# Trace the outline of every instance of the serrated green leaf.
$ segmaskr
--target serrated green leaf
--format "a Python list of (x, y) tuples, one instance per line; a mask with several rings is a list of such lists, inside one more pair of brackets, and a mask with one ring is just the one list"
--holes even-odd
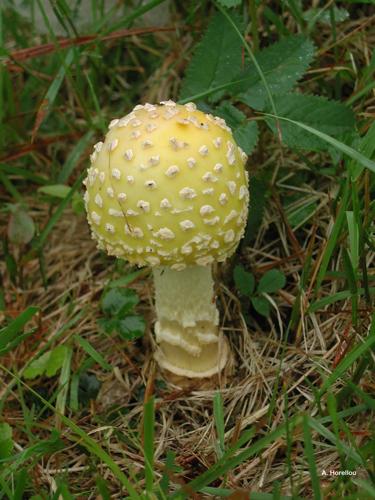
[(117, 323), (116, 328), (119, 334), (123, 339), (128, 340), (133, 340), (143, 336), (145, 329), (145, 321), (143, 317), (136, 315), (131, 315), (121, 319), (119, 319)]
[(25, 209), (19, 206), (15, 206), (17, 207), (11, 213), (8, 225), (8, 235), (9, 241), (16, 245), (20, 245), (29, 243), (33, 237), (35, 233), (35, 226), (34, 222), (32, 218)]
[(251, 302), (254, 308), (257, 312), (263, 316), (268, 317), (269, 317), (270, 313), (270, 305), (266, 298), (262, 297), (251, 297)]
[[(299, 94), (290, 94), (282, 96), (275, 97), (275, 104), (280, 116), (299, 122), (332, 136), (336, 136), (353, 129), (355, 122), (354, 115), (351, 109), (336, 101), (331, 101), (319, 96)], [(282, 142), (292, 148), (313, 150), (316, 151), (327, 149), (327, 143), (318, 137), (308, 134), (298, 126), (290, 122), (279, 122), (281, 134)], [(267, 118), (267, 122), (275, 134), (279, 133), (275, 124), (275, 120)]]
[(247, 155), (251, 154), (255, 147), (257, 143), (258, 139), (258, 124), (254, 121), (250, 121), (242, 125), (241, 125), (235, 129), (233, 134), (236, 141), (239, 146), (244, 150)]
[(220, 106), (215, 109), (215, 115), (224, 118), (226, 122), (232, 129), (236, 128), (242, 124), (246, 119), (246, 115), (228, 101), (224, 101)]
[(284, 273), (276, 269), (271, 269), (263, 275), (259, 282), (257, 289), (257, 293), (273, 293), (277, 291), (285, 286), (286, 280)]
[(48, 377), (54, 376), (61, 368), (68, 353), (68, 349), (65, 345), (60, 345), (53, 349), (44, 353), (36, 359), (31, 362), (29, 366), (25, 369), (24, 374), (24, 378), (29, 379), (33, 379), (44, 374)]
[(9, 457), (11, 454), (13, 449), (12, 430), (11, 426), (9, 424), (5, 423), (0, 423), (0, 459), (4, 459)]
[(251, 296), (254, 291), (255, 285), (255, 279), (253, 275), (245, 270), (242, 265), (238, 265), (234, 267), (233, 276), (235, 285), (238, 290), (242, 295), (247, 296)]
[[(300, 35), (287, 37), (259, 52), (255, 56), (267, 82), (270, 90), (273, 95), (284, 94), (290, 91), (301, 77), (309, 66), (313, 58), (314, 52), (314, 46), (312, 41)], [(267, 91), (254, 64), (250, 64), (247, 68), (233, 79), (234, 82), (239, 81), (231, 88), (231, 94), (238, 96), (241, 101), (258, 110), (263, 110), (268, 100)], [(276, 108), (280, 115), (278, 108)]]
[(112, 288), (107, 291), (103, 295), (101, 303), (102, 311), (108, 316), (112, 316), (125, 315), (133, 309), (138, 303), (139, 299), (135, 291), (131, 289), (125, 288)]
[[(185, 99), (190, 96), (204, 92), (216, 87), (230, 82), (240, 70), (241, 66), (241, 52), (242, 44), (241, 40), (226, 19), (221, 13), (216, 13), (211, 20), (207, 29), (201, 41), (197, 47), (186, 71), (186, 75), (180, 93), (180, 99)], [(211, 102), (215, 102), (223, 95), (222, 91), (213, 93), (210, 97)], [(237, 25), (240, 25), (240, 19), (238, 15), (230, 15)]]

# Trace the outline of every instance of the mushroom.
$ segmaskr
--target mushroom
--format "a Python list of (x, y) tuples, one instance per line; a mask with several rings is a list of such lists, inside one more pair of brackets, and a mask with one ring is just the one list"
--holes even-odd
[(93, 237), (98, 240), (98, 248), (105, 250), (110, 255), (125, 259), (139, 266), (152, 266), (154, 279), (156, 316), (155, 331), (157, 346), (155, 357), (161, 367), (181, 376), (192, 377), (209, 377), (219, 372), (226, 364), (229, 352), (227, 343), (219, 328), (219, 315), (215, 302), (212, 263), (225, 261), (235, 250), (243, 235), (248, 213), (248, 176), (244, 167), (248, 157), (236, 144), (230, 129), (223, 119), (199, 111), (193, 103), (179, 105), (170, 100), (156, 104), (137, 105), (132, 112), (120, 119), (112, 120), (104, 141), (95, 144), (86, 180), (85, 205)]

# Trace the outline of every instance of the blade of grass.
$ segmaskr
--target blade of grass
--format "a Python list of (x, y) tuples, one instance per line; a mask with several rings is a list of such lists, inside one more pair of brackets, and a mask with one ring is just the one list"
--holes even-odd
[(144, 404), (144, 429), (143, 433), (144, 439), (143, 445), (144, 451), (145, 467), (145, 471), (146, 491), (148, 495), (152, 495), (154, 480), (154, 452), (155, 414), (154, 395)]
[(102, 355), (85, 339), (78, 335), (74, 335), (74, 339), (87, 354), (106, 371), (112, 371), (113, 369), (112, 365), (106, 361)]
[[(282, 424), (273, 431), (258, 440), (252, 445), (237, 453), (236, 456), (232, 456), (238, 449), (238, 445), (231, 448), (209, 469), (198, 477), (189, 482), (170, 496), (170, 499), (179, 499), (186, 498), (193, 492), (198, 491), (224, 475), (229, 471), (233, 469), (254, 455), (258, 453), (281, 437), (285, 435), (286, 431), (286, 425)], [(301, 424), (301, 416), (297, 415), (288, 421), (290, 430)]]
[(372, 323), (371, 327), (370, 332), (367, 338), (364, 342), (359, 344), (352, 349), (342, 360), (324, 382), (319, 392), (321, 397), (332, 385), (339, 378), (353, 365), (355, 361), (368, 351), (375, 343), (375, 313), (372, 319)]
[(63, 364), (61, 370), (59, 380), (59, 390), (56, 401), (56, 409), (57, 413), (56, 418), (56, 428), (60, 428), (61, 421), (60, 416), (65, 414), (65, 410), (67, 397), (69, 388), (71, 368), (71, 362), (73, 353), (71, 347), (68, 347)]
[(1, 171), (0, 172), (0, 183), (2, 183), (4, 187), (8, 192), (14, 199), (17, 203), (22, 203), (23, 199), (21, 194), (18, 191), (9, 178)]
[[(338, 292), (334, 294), (327, 296), (312, 303), (310, 305), (307, 312), (309, 313), (313, 313), (323, 308), (336, 302), (345, 300), (351, 296), (351, 291), (347, 290), (343, 290), (345, 291)], [(365, 288), (357, 288), (358, 295), (365, 295)], [(375, 294), (375, 287), (370, 287), (369, 290), (370, 294), (373, 295)]]
[(347, 383), (348, 387), (352, 390), (351, 391), (356, 393), (365, 403), (367, 407), (368, 408), (369, 408), (373, 411), (375, 411), (375, 399), (373, 398), (354, 383), (348, 379)]
[(349, 201), (350, 192), (349, 185), (349, 180), (347, 179), (344, 186), (343, 192), (341, 198), (340, 206), (333, 226), (326, 245), (324, 253), (316, 279), (315, 294), (317, 294), (320, 289), (321, 285), (326, 273), (331, 257), (337, 246), (338, 239), (341, 234), (342, 227), (344, 223), (345, 216), (345, 212), (347, 208)]
[(346, 214), (348, 228), (349, 234), (349, 239), (350, 257), (354, 273), (357, 272), (359, 259), (359, 231), (357, 221), (355, 217), (353, 211), (347, 211)]
[(218, 445), (217, 454), (219, 459), (222, 457), (225, 451), (225, 432), (224, 413), (222, 397), (220, 392), (216, 392), (213, 399), (213, 408), (214, 418), (218, 440)]
[(38, 110), (34, 126), (32, 132), (32, 142), (33, 142), (38, 131), (43, 122), (47, 119), (61, 86), (63, 81), (66, 74), (67, 68), (72, 64), (73, 60), (73, 49), (69, 49), (64, 60), (64, 64), (60, 67), (54, 79), (48, 89), (40, 105)]
[(325, 427), (314, 418), (310, 416), (307, 416), (309, 427), (335, 445), (338, 450), (345, 455), (350, 458), (357, 464), (365, 467), (362, 457), (354, 450), (344, 442), (337, 438), (330, 430)]
[(314, 453), (310, 428), (308, 418), (305, 416), (303, 419), (303, 425), (304, 447), (304, 451), (309, 467), (309, 473), (311, 477), (311, 483), (313, 492), (313, 496), (314, 500), (320, 500), (322, 497), (320, 489), (320, 484), (317, 472), (317, 468)]
[(30, 306), (8, 325), (0, 330), (0, 350), (5, 348), (8, 344), (8, 343), (12, 341), (18, 336), (25, 325), (39, 310), (39, 308), (34, 306)]
[(89, 130), (78, 142), (70, 153), (65, 162), (60, 172), (58, 177), (57, 182), (62, 184), (66, 183), (78, 162), (83, 153), (91, 141), (93, 136), (93, 131)]
[(103, 18), (100, 22), (98, 30), (107, 25), (108, 26), (103, 32), (103, 34), (106, 34), (121, 28), (126, 27), (130, 27), (133, 22), (144, 14), (155, 8), (157, 6), (165, 2), (167, 0), (152, 0), (145, 4), (144, 4), (137, 8), (132, 9), (130, 14), (119, 20), (115, 23), (109, 26), (107, 21)]
[(353, 478), (352, 480), (354, 484), (355, 484), (364, 490), (369, 496), (367, 497), (362, 496), (357, 498), (367, 499), (365, 500), (370, 500), (370, 498), (375, 498), (375, 487), (367, 481), (361, 478)]
[[(141, 496), (137, 492), (119, 466), (106, 451), (83, 430), (69, 418), (59, 413), (61, 420), (76, 436), (77, 442), (86, 448), (91, 453), (98, 457), (98, 459), (105, 463), (120, 483), (127, 491), (131, 500), (141, 500)], [(31, 387), (29, 386), (14, 373), (7, 369), (4, 365), (0, 364), (0, 368), (19, 383), (21, 384), (54, 413), (58, 414), (58, 411), (44, 398)]]
[[(327, 408), (330, 416), (334, 433), (338, 442), (340, 439), (340, 418), (337, 411), (337, 401), (335, 395), (330, 392), (327, 396)], [(340, 450), (338, 449), (342, 469), (344, 470), (345, 468), (344, 458)]]
[(29, 180), (39, 184), (43, 185), (49, 182), (48, 179), (35, 174), (24, 168), (12, 166), (5, 164), (0, 164), (0, 171), (14, 176), (18, 176), (26, 180)]
[[(85, 309), (81, 309), (72, 319), (66, 321), (63, 326), (59, 329), (52, 335), (49, 338), (44, 345), (40, 349), (38, 353), (40, 355), (44, 354), (48, 350), (49, 350), (53, 343), (57, 341), (63, 334), (71, 328), (83, 317), (85, 313)], [(14, 378), (7, 386), (2, 395), (0, 402), (0, 414), (2, 413), (4, 405), (6, 400), (13, 388), (17, 381)], [(18, 375), (21, 376), (33, 360), (31, 357), (18, 372)]]
[[(370, 364), (374, 364), (372, 360), (370, 352), (361, 359), (352, 377), (352, 380), (345, 383), (347, 383), (346, 387), (342, 388), (340, 392), (339, 392), (337, 396), (338, 404), (341, 407), (348, 401), (353, 391), (353, 387), (351, 387), (351, 384), (357, 388), (356, 384), (358, 384), (366, 370)], [(375, 346), (371, 349), (375, 354)]]
[(346, 248), (343, 248), (343, 265), (349, 287), (351, 297), (352, 315), (352, 323), (355, 328), (358, 323), (358, 291), (356, 281), (355, 273), (353, 267), (352, 262)]
[(375, 172), (375, 162), (365, 156), (361, 153), (340, 141), (319, 130), (300, 122), (284, 117), (269, 113), (263, 113), (264, 116), (268, 116), (273, 118), (291, 123), (299, 127), (316, 136), (331, 145), (357, 162), (367, 168), (373, 172)]

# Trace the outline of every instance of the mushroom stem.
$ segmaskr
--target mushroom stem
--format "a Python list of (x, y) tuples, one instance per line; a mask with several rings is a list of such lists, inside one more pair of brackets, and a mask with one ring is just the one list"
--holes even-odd
[(209, 377), (217, 373), (225, 366), (228, 356), (228, 348), (225, 338), (218, 333), (219, 314), (215, 304), (214, 291), (214, 285), (211, 267), (205, 267), (192, 265), (179, 272), (168, 267), (155, 268), (153, 272), (155, 285), (155, 303), (157, 319), (155, 326), (156, 339), (158, 346), (155, 356), (160, 366), (178, 375), (194, 378), (199, 377)]

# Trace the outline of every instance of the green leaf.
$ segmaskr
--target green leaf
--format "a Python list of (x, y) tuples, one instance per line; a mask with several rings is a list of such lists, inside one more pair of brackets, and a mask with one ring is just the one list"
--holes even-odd
[[(290, 91), (301, 77), (309, 66), (313, 58), (314, 52), (314, 46), (312, 41), (300, 35), (287, 37), (255, 54), (255, 56), (266, 80), (270, 90), (273, 95), (284, 94)], [(238, 95), (241, 101), (258, 110), (263, 110), (268, 100), (267, 91), (254, 64), (250, 64), (243, 72), (234, 78), (234, 82), (238, 81), (231, 90), (231, 95)]]
[(44, 374), (48, 377), (53, 377), (60, 370), (64, 363), (65, 358), (68, 354), (68, 349), (65, 345), (60, 345), (53, 349), (44, 353), (36, 359), (31, 362), (29, 366), (25, 370), (23, 375), (27, 379), (33, 379)]
[(250, 296), (253, 294), (255, 286), (255, 279), (253, 275), (245, 270), (242, 265), (238, 265), (234, 267), (233, 276), (235, 285), (238, 290), (242, 295), (246, 296)]
[[(355, 121), (353, 112), (347, 106), (335, 101), (329, 101), (322, 97), (312, 95), (294, 94), (289, 94), (275, 98), (275, 105), (279, 115), (304, 124), (314, 128), (324, 133), (334, 136), (342, 134), (353, 129)], [(305, 131), (291, 122), (279, 122), (282, 141), (288, 146), (292, 148), (305, 149), (316, 151), (327, 149), (327, 143), (318, 137), (305, 133)], [(275, 134), (280, 134), (277, 129), (275, 120), (267, 119), (267, 122)]]
[(276, 269), (272, 269), (265, 273), (260, 280), (257, 289), (257, 293), (273, 293), (277, 291), (285, 286), (286, 280), (285, 275), (280, 271)]
[(136, 315), (131, 315), (117, 321), (116, 328), (119, 334), (123, 339), (128, 340), (133, 340), (143, 336), (145, 329), (145, 321), (143, 317)]
[(56, 184), (54, 185), (48, 185), (38, 188), (38, 192), (49, 195), (50, 196), (58, 198), (63, 199), (68, 195), (71, 189), (71, 187), (66, 185), (60, 184)]
[(12, 429), (9, 424), (5, 423), (0, 423), (0, 459), (4, 459), (9, 457), (12, 453), (13, 447), (12, 433)]
[(247, 155), (251, 154), (255, 147), (257, 143), (258, 139), (258, 126), (256, 121), (250, 121), (242, 125), (241, 125), (235, 129), (233, 134), (236, 141), (239, 146), (244, 150)]
[[(186, 71), (186, 75), (181, 89), (180, 98), (184, 99), (190, 96), (204, 92), (216, 87), (230, 82), (235, 75), (239, 73), (241, 65), (241, 54), (242, 44), (241, 40), (226, 19), (221, 13), (216, 13), (212, 18), (202, 39), (196, 49), (189, 65)], [(222, 91), (213, 93), (210, 98), (211, 101), (216, 101), (223, 95)], [(232, 18), (238, 26), (240, 23), (239, 16), (233, 14)]]
[(251, 302), (255, 310), (260, 314), (266, 317), (269, 317), (270, 313), (270, 305), (266, 298), (262, 297), (251, 297)]
[(8, 225), (8, 237), (10, 242), (17, 245), (23, 245), (29, 243), (33, 237), (35, 233), (35, 226), (34, 222), (32, 218), (25, 209), (17, 205), (11, 213)]
[(79, 378), (78, 395), (79, 403), (83, 405), (83, 406), (87, 406), (90, 400), (95, 400), (99, 392), (101, 385), (101, 383), (94, 374), (88, 374), (87, 372), (83, 372)]
[(220, 106), (215, 109), (215, 115), (224, 118), (228, 126), (230, 126), (232, 129), (237, 127), (243, 123), (246, 119), (246, 115), (241, 111), (234, 106), (228, 101), (224, 101)]
[(105, 332), (109, 334), (113, 332), (116, 328), (117, 324), (117, 318), (115, 317), (112, 318), (104, 317), (99, 319), (98, 318), (97, 322), (100, 328), (102, 328)]
[(131, 289), (125, 288), (112, 288), (105, 292), (102, 298), (101, 305), (103, 313), (109, 316), (114, 316), (125, 315), (133, 309), (138, 303), (139, 299), (135, 291)]

